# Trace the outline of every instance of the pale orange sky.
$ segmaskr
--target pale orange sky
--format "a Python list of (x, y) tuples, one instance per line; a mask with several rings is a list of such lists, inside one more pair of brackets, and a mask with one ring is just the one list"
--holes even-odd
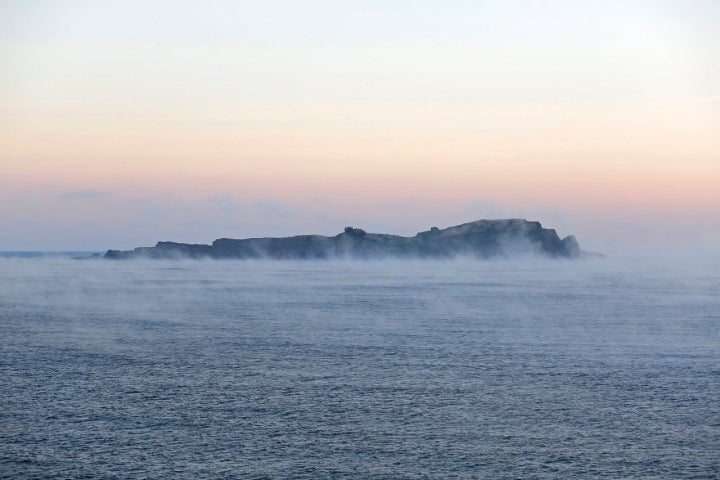
[(331, 233), (358, 221), (404, 233), (473, 220), (475, 215), (531, 217), (576, 234), (594, 235), (614, 218), (632, 222), (630, 214), (646, 218), (649, 234), (656, 235), (658, 219), (664, 219), (663, 230), (696, 218), (707, 236), (720, 232), (720, 37), (720, 6), (713, 2), (608, 2), (593, 6), (569, 2), (464, 2), (434, 3), (366, 2), (363, 6), (322, 2), (267, 2), (218, 2), (204, 9), (193, 2), (155, 2), (149, 10), (139, 2), (10, 2), (0, 5), (0, 193), (0, 249), (125, 248), (162, 239), (209, 242), (217, 236)]

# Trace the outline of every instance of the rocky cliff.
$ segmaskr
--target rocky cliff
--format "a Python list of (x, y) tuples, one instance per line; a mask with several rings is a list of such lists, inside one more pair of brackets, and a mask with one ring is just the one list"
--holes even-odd
[(250, 259), (258, 258), (281, 259), (372, 258), (450, 258), (458, 256), (471, 256), (485, 258), (523, 254), (538, 254), (551, 257), (575, 258), (582, 254), (578, 244), (573, 235), (560, 239), (554, 229), (544, 229), (539, 222), (520, 219), (480, 220), (443, 229), (435, 227), (411, 237), (385, 234), (368, 233), (358, 228), (348, 227), (341, 233), (335, 236), (305, 235), (277, 238), (217, 239), (211, 245), (168, 242), (159, 242), (153, 247), (139, 247), (131, 251), (108, 250), (104, 257), (111, 259), (154, 258), (166, 259), (179, 258)]

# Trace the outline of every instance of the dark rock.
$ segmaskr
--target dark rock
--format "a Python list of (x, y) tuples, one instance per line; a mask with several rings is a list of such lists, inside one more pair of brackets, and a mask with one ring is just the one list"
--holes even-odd
[(484, 258), (522, 254), (537, 254), (553, 257), (575, 258), (584, 255), (574, 236), (569, 236), (561, 239), (554, 229), (544, 229), (539, 222), (518, 219), (501, 220), (481, 220), (443, 229), (434, 227), (413, 237), (368, 233), (360, 228), (346, 227), (343, 232), (333, 237), (314, 235), (275, 238), (221, 239), (215, 240), (211, 245), (168, 242), (158, 242), (155, 247), (139, 247), (130, 251), (108, 250), (104, 257), (111, 259), (147, 258), (160, 259), (185, 258), (245, 259), (258, 258), (283, 259), (319, 259), (343, 257), (356, 258), (449, 258), (462, 255)]

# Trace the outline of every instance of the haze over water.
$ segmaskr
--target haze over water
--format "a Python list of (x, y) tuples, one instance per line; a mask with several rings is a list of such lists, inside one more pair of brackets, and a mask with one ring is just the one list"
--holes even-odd
[(485, 262), (467, 260), (450, 262), (86, 261), (47, 259), (0, 259), (0, 402), (0, 476), (7, 478), (237, 478), (299, 479), (596, 478), (717, 478), (720, 474), (720, 280), (716, 269), (622, 266), (611, 260), (582, 262), (532, 260)]
[[(470, 479), (482, 478), (720, 478), (720, 60), (720, 3), (716, 0), (491, 1), (161, 0), (0, 0), (0, 478)], [(307, 234), (336, 236), (345, 226), (405, 236), (485, 218), (535, 219), (562, 236), (575, 235), (582, 249), (609, 255), (603, 262), (498, 261), (404, 262), (74, 261), (52, 252), (126, 250), (163, 241), (208, 244), (219, 238), (278, 237)]]

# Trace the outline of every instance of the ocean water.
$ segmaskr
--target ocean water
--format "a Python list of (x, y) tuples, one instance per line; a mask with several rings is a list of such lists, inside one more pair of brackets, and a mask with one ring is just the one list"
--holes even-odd
[(401, 262), (85, 261), (48, 257), (0, 259), (0, 478), (472, 479), (477, 478), (720, 478), (720, 273), (711, 269), (622, 266), (611, 261), (507, 261)]

